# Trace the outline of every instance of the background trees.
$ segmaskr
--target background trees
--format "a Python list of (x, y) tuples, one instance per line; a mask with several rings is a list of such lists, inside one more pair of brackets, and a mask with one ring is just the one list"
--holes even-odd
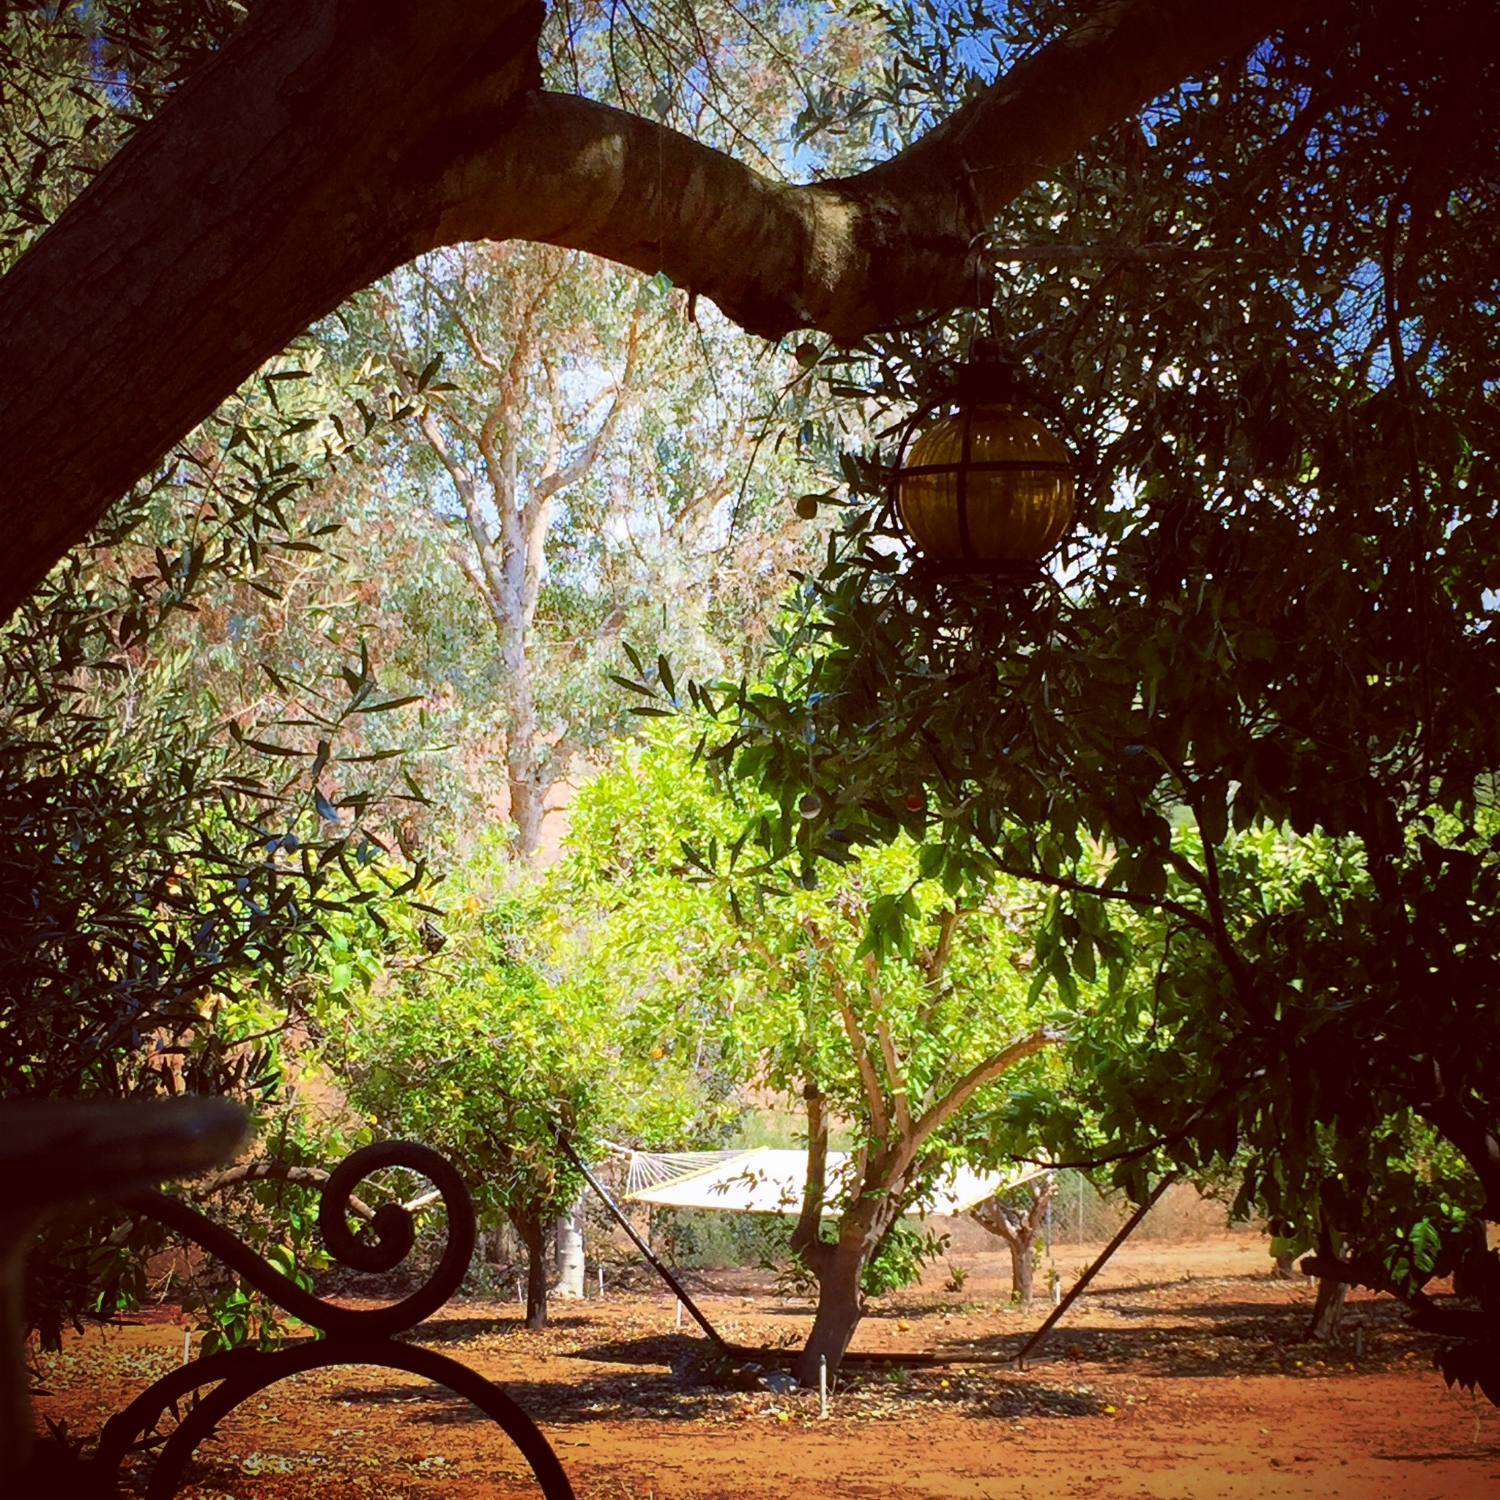
[[(786, 558), (799, 558), (806, 527), (784, 510), (766, 525), (775, 442), (751, 475), (759, 421), (791, 361), (757, 365), (733, 330), (667, 288), (544, 251), (435, 259), (303, 340), (186, 440), (25, 608), (6, 641), (7, 804), (4, 1092), (190, 1088), (237, 1091), (314, 1135), (329, 1122), (304, 1119), (290, 1081), (314, 1060), (330, 1010), (354, 999), (370, 976), (420, 953), (417, 913), (391, 913), (350, 940), (342, 907), (418, 890), (423, 854), (456, 862), (503, 808), (486, 761), (513, 750), (528, 796), (621, 720), (600, 660), (621, 624), (671, 618), (673, 650), (711, 670), (755, 662)], [(20, 249), (106, 156), (128, 100), (148, 108), (210, 32), (126, 8), (131, 14), (105, 36), (103, 11), (15, 17), (6, 231)], [(470, 589), (452, 522), (467, 515), (421, 428), (471, 442), (457, 457), (483, 473), (474, 415), (504, 415), (507, 463), (546, 490), (587, 450), (560, 502), (533, 508), (518, 598)], [(97, 1279), (99, 1225), (86, 1224), (54, 1253), (71, 1278), (41, 1313), (49, 1322), (91, 1300), (106, 1314), (141, 1285), (143, 1241), (134, 1236)], [(600, 430), (586, 416), (641, 305), (650, 313), (636, 377), (651, 384), (652, 402)], [(540, 719), (532, 734), (503, 733), (516, 677), (533, 681)], [(494, 607), (522, 627), (514, 673), (494, 670)], [(707, 130), (738, 129), (771, 87), (766, 73)], [(262, 1148), (301, 1168), (317, 1144), (272, 1133)], [(530, 849), (541, 796), (512, 798)], [(498, 347), (514, 380), (501, 390), (484, 362)], [(554, 422), (540, 434), (531, 400), (540, 395)], [(533, 322), (505, 318), (533, 294)], [(578, 38), (569, 65), (591, 66)], [(407, 1127), (393, 1105), (381, 1128)], [(661, 114), (708, 106), (665, 101)]]
[(410, 425), (385, 446), (383, 482), (366, 503), (401, 523), (428, 512), (494, 628), (491, 714), (499, 719), (516, 853), (535, 853), (548, 790), (623, 725), (621, 706), (607, 679), (623, 631), (669, 629), (675, 655), (699, 664), (752, 659), (780, 590), (781, 569), (802, 560), (802, 528), (781, 502), (778, 483), (786, 462), (762, 441), (791, 361), (757, 356), (715, 316), (688, 318), (685, 299), (667, 286), (546, 248), (479, 246), (434, 255), (388, 280), (321, 336), (343, 364), (395, 388), (414, 409)]
[(597, 1029), (600, 1017), (581, 1014), (562, 1005), (523, 956), (518, 903), (504, 898), (484, 903), (465, 897), (473, 909), (432, 964), (406, 972), (349, 1027), (337, 1054), (340, 1075), (350, 1080), (350, 1101), (385, 1133), (430, 1144), (461, 1167), (484, 1229), (503, 1216), (513, 1227), (528, 1259), (526, 1326), (535, 1330), (546, 1325), (548, 1288), (547, 1231), (583, 1184), (558, 1144), (559, 1131), (589, 1139), (595, 1131), (608, 1074), (608, 1051)]
[(703, 1070), (690, 1049), (667, 1056), (652, 1018), (620, 1002), (619, 991), (575, 970), (550, 937), (557, 920), (549, 887), (515, 872), (493, 834), (446, 883), (446, 941), (419, 962), (393, 955), (368, 1004), (345, 1013), (331, 1028), (325, 1057), (348, 1088), (350, 1103), (383, 1134), (418, 1138), (454, 1160), (472, 1187), (482, 1229), (507, 1218), (527, 1252), (527, 1326), (545, 1325), (549, 1278), (547, 1236), (572, 1207), (584, 1184), (563, 1142), (587, 1157), (600, 1151), (600, 1141), (627, 1140), (645, 1149), (693, 1147), (719, 1137), (740, 1113), (733, 1090)]
[(1010, 1253), (1012, 1269), (1012, 1298), (1022, 1306), (1029, 1305), (1033, 1298), (1034, 1262), (1038, 1250), (1036, 1239), (1046, 1219), (1047, 1211), (1057, 1192), (1057, 1177), (1051, 1173), (1039, 1177), (1010, 1192), (995, 1195), (971, 1210), (971, 1217), (1004, 1241)]

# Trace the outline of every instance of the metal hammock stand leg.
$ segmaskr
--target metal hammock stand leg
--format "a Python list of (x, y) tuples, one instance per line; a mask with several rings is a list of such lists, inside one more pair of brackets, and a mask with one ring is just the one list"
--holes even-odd
[(559, 1144), (613, 1217), (618, 1222), (652, 1267), (669, 1287), (714, 1344), (722, 1351), (730, 1352), (732, 1348), (715, 1329), (677, 1278), (652, 1250), (611, 1196), (565, 1138), (560, 1138)]
[(1144, 1219), (1150, 1210), (1180, 1174), (1174, 1172), (1167, 1175), (1136, 1210), (1038, 1329), (1025, 1342), (1015, 1357), (1016, 1366), (1024, 1371), (1026, 1358), (1039, 1346), (1107, 1262)]

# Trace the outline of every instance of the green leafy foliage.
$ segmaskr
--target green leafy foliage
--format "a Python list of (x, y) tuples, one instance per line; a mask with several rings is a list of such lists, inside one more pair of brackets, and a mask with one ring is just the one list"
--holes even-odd
[(583, 1182), (558, 1144), (562, 1136), (586, 1149), (598, 1128), (604, 1043), (590, 1017), (565, 1004), (525, 957), (525, 908), (498, 890), (484, 907), (449, 931), (447, 944), (431, 963), (407, 970), (387, 994), (372, 999), (340, 1047), (340, 1062), (351, 1082), (350, 1101), (386, 1134), (420, 1140), (450, 1158), (466, 1176), (483, 1226), (509, 1214), (550, 1221), (575, 1198)]
[(946, 1253), (950, 1240), (948, 1235), (920, 1229), (898, 1219), (861, 1272), (861, 1287), (866, 1297), (879, 1297), (913, 1284), (920, 1280), (924, 1266), (936, 1263)]
[[(264, 597), (279, 593), (278, 558), (321, 546), (292, 516), (291, 503), (333, 456), (302, 441), (303, 420), (253, 392), (115, 510), (95, 539), (68, 557), (6, 626), (0, 656), (0, 993), (5, 1000), (0, 1092), (33, 1094), (224, 1089), (255, 1093), (276, 1071), (268, 1049), (255, 1047), (255, 1035), (305, 967), (328, 915), (416, 885), (419, 876), (393, 871), (366, 817), (384, 789), (339, 783), (333, 768), (343, 740), (362, 719), (398, 707), (379, 693), (367, 652), (341, 663), (337, 686), (267, 672), (253, 709), (217, 698), (199, 670), (191, 621), (215, 592), (248, 583)], [(198, 511), (176, 529), (162, 512), (186, 491), (198, 497)], [(193, 449), (223, 440), (213, 472), (204, 472)]]
[(591, 974), (560, 961), (552, 891), (510, 869), (499, 841), (492, 835), (448, 878), (444, 939), (418, 962), (395, 958), (366, 1001), (330, 1035), (329, 1055), (348, 1087), (350, 1101), (381, 1134), (418, 1139), (443, 1153), (466, 1175), (483, 1228), (508, 1219), (526, 1247), (531, 1263), (531, 1317), (535, 1327), (545, 1318), (544, 1232), (575, 1203), (584, 1185), (571, 1153), (596, 1158), (601, 1140), (671, 1148), (715, 1137), (738, 1108), (723, 1080), (688, 1051), (668, 1051), (659, 1028)]
[[(319, 947), (342, 918), (364, 909), (378, 925), (383, 902), (419, 887), (423, 873), (392, 862), (378, 827), (395, 768), (385, 755), (364, 755), (364, 726), (402, 706), (380, 692), (368, 653), (359, 648), (252, 672), (248, 698), (243, 677), (217, 674), (206, 636), (277, 602), (310, 559), (322, 558), (328, 528), (303, 520), (297, 504), (352, 452), (336, 428), (343, 394), (287, 361), (250, 387), (109, 514), (91, 542), (73, 551), (4, 627), (0, 664), (0, 1097), (171, 1092), (232, 1093), (268, 1110), (287, 1085), (283, 1036), (324, 987)], [(161, 1245), (155, 1232), (110, 1217), (53, 1222), (37, 1255), (31, 1313), (49, 1342), (67, 1317), (109, 1313), (140, 1295), (146, 1255)]]
[[(682, 724), (666, 721), (619, 750), (617, 762), (580, 790), (571, 807), (570, 849), (555, 878), (559, 909), (599, 914), (568, 931), (568, 966), (614, 996), (613, 1004), (656, 1033), (653, 1058), (691, 1049), (703, 1066), (772, 1089), (807, 1109), (809, 1180), (790, 1248), (822, 1289), (819, 1315), (847, 1323), (829, 1345), (835, 1368), (860, 1313), (861, 1286), (905, 1284), (937, 1250), (900, 1222), (954, 1160), (995, 1160), (1014, 1137), (1002, 1126), (982, 1146), (966, 1124), (981, 1112), (1001, 1121), (1008, 1090), (1046, 1065), (1037, 1056), (1051, 1039), (1027, 973), (1032, 963), (1029, 907), (1005, 881), (973, 882), (959, 906), (939, 882), (922, 877), (922, 850), (900, 842), (836, 867), (827, 882), (786, 881), (753, 851), (752, 834), (774, 820), (789, 841), (806, 817), (781, 812), (744, 777), (715, 784), (685, 741)], [(845, 1177), (820, 1184), (833, 1119), (856, 1164)], [(639, 692), (670, 692), (658, 663), (659, 691), (637, 680)], [(836, 1210), (824, 1227), (823, 1204)]]
[[(1030, 405), (1069, 442), (1080, 479), (1080, 517), (1065, 550), (1029, 585), (950, 578), (911, 562), (887, 500), (880, 451), (841, 455), (846, 503), (820, 572), (805, 579), (770, 682), (691, 689), (711, 759), (760, 788), (776, 809), (751, 831), (761, 858), (789, 862), (806, 878), (816, 863), (920, 839), (930, 874), (956, 891), (999, 871), (1044, 892), (1032, 973), (1074, 1008), (1073, 1087), (1012, 1102), (1058, 1152), (1104, 1161), (1137, 1197), (1161, 1169), (1238, 1175), (1240, 1212), (1259, 1204), (1283, 1230), (1337, 1229), (1347, 1256), (1327, 1272), (1404, 1293), (1422, 1327), (1465, 1340), (1444, 1369), (1500, 1390), (1492, 1364), (1500, 1277), (1480, 1231), (1499, 1212), (1496, 987), (1500, 841), (1494, 815), (1500, 661), (1493, 615), (1497, 520), (1493, 286), (1470, 268), (1496, 237), (1500, 115), (1480, 7), (1357, 4), (1160, 101), (1011, 207), (997, 225), (993, 330), (1028, 361)], [(843, 387), (893, 417), (941, 386), (974, 327), (963, 317), (851, 350)], [(966, 54), (929, 47), (936, 22), (913, 13), (914, 51), (927, 58), (932, 104), (962, 89)], [(1025, 47), (1065, 13), (1047, 6), (1001, 22), (1000, 36)], [(1440, 1310), (1421, 1288), (1452, 1270), (1475, 1302)]]

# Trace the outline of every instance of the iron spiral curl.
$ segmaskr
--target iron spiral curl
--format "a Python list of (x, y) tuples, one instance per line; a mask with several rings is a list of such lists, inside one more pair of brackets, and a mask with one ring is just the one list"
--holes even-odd
[(376, 1142), (356, 1151), (336, 1167), (320, 1190), (319, 1228), (330, 1255), (353, 1270), (378, 1274), (401, 1264), (416, 1244), (412, 1211), (391, 1203), (376, 1210), (366, 1235), (355, 1235), (348, 1222), (356, 1188), (376, 1170), (405, 1167), (427, 1178), (439, 1192), (447, 1212), (447, 1241), (436, 1269), (414, 1293), (386, 1307), (346, 1309), (307, 1292), (227, 1230), (181, 1200), (156, 1192), (134, 1194), (119, 1200), (192, 1240), (293, 1316), (327, 1336), (272, 1352), (241, 1348), (199, 1358), (162, 1377), (106, 1424), (90, 1467), (94, 1494), (116, 1495), (119, 1468), (129, 1454), (162, 1441), (152, 1437), (164, 1413), (206, 1386), (213, 1389), (193, 1401), (164, 1445), (147, 1488), (148, 1500), (166, 1500), (174, 1494), (197, 1447), (235, 1407), (279, 1380), (310, 1369), (355, 1365), (401, 1369), (430, 1379), (473, 1403), (501, 1427), (529, 1464), (546, 1500), (573, 1500), (573, 1488), (543, 1433), (503, 1390), (456, 1360), (392, 1337), (415, 1326), (445, 1304), (461, 1284), (475, 1248), (477, 1227), (471, 1198), (459, 1172), (437, 1152), (416, 1142)]
[(126, 1206), (150, 1216), (199, 1245), (298, 1320), (331, 1336), (388, 1337), (415, 1326), (447, 1302), (460, 1286), (476, 1244), (476, 1222), (470, 1197), (459, 1173), (440, 1154), (417, 1142), (392, 1141), (361, 1147), (340, 1163), (323, 1186), (318, 1218), (325, 1246), (335, 1259), (357, 1272), (378, 1273), (391, 1270), (408, 1256), (416, 1241), (412, 1213), (402, 1205), (382, 1204), (372, 1220), (373, 1237), (365, 1240), (353, 1234), (347, 1222), (355, 1188), (375, 1171), (392, 1166), (406, 1167), (426, 1177), (439, 1191), (447, 1211), (448, 1235), (443, 1255), (430, 1277), (413, 1293), (390, 1306), (366, 1309), (344, 1308), (311, 1294), (278, 1270), (238, 1238), (183, 1201), (158, 1192), (135, 1194), (123, 1200)]

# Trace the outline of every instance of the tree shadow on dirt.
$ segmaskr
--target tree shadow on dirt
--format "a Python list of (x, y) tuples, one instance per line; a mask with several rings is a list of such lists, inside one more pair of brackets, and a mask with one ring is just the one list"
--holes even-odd
[[(816, 1409), (816, 1393), (785, 1388), (780, 1350), (718, 1352), (702, 1338), (667, 1333), (616, 1340), (551, 1357), (572, 1362), (571, 1378), (583, 1367), (585, 1376), (552, 1383), (532, 1378), (497, 1383), (536, 1421), (561, 1426), (640, 1420), (689, 1422), (706, 1418)], [(835, 1389), (835, 1410), (875, 1418), (910, 1418), (914, 1406), (940, 1407), (975, 1418), (1071, 1417), (1099, 1415), (1107, 1406), (1107, 1397), (1078, 1382), (1073, 1371), (1021, 1374), (987, 1366), (968, 1373), (951, 1366), (853, 1365), (846, 1367)], [(330, 1400), (364, 1406), (409, 1407), (408, 1420), (425, 1425), (469, 1424), (487, 1419), (440, 1387), (368, 1386), (352, 1383), (332, 1393)]]
[[(936, 1349), (951, 1361), (945, 1364), (897, 1363), (847, 1364), (839, 1383), (837, 1402), (871, 1417), (910, 1417), (914, 1402), (980, 1418), (1068, 1417), (1098, 1414), (1109, 1401), (1088, 1383), (1147, 1375), (1192, 1380), (1238, 1375), (1318, 1378), (1356, 1368), (1362, 1373), (1391, 1368), (1414, 1357), (1422, 1342), (1405, 1327), (1401, 1308), (1394, 1302), (1360, 1302), (1340, 1338), (1326, 1345), (1304, 1342), (1309, 1307), (1305, 1304), (1199, 1300), (1179, 1305), (1141, 1309), (1118, 1292), (1076, 1308), (1077, 1325), (1064, 1321), (1020, 1373), (1008, 1367), (1030, 1330), (999, 1331)], [(533, 1376), (500, 1385), (537, 1421), (567, 1426), (600, 1421), (692, 1421), (817, 1402), (808, 1393), (766, 1388), (764, 1377), (783, 1369), (794, 1348), (734, 1349), (723, 1355), (694, 1331), (644, 1333), (592, 1342), (588, 1333), (601, 1331), (584, 1308), (554, 1318), (551, 1327), (577, 1333), (578, 1347), (541, 1349), (564, 1377), (553, 1383)], [(514, 1347), (520, 1317), (479, 1309), (452, 1308), (415, 1330), (414, 1342), (455, 1346), (459, 1358), (482, 1359), (481, 1345)], [(439, 1388), (375, 1387), (352, 1381), (334, 1397), (355, 1404), (407, 1404), (414, 1422), (433, 1424), (483, 1422), (481, 1415)], [(1354, 1355), (1355, 1324), (1361, 1327), (1362, 1354)], [(1110, 1325), (1100, 1328), (1099, 1313), (1111, 1315)], [(1162, 1327), (1163, 1317), (1183, 1326)]]
[[(1393, 1368), (1426, 1344), (1407, 1328), (1401, 1307), (1395, 1303), (1359, 1303), (1334, 1341), (1315, 1343), (1305, 1340), (1310, 1310), (1307, 1306), (1277, 1306), (1250, 1301), (1189, 1304), (1170, 1308), (1170, 1316), (1187, 1325), (1175, 1328), (1060, 1324), (1027, 1364), (1085, 1364), (1113, 1370), (1189, 1379), (1248, 1373), (1311, 1374), (1352, 1364), (1364, 1372)], [(978, 1353), (1013, 1355), (1022, 1341), (1011, 1333), (981, 1336), (965, 1347)], [(1163, 1309), (1140, 1311), (1111, 1305), (1107, 1310), (1123, 1318), (1161, 1319)], [(1355, 1328), (1363, 1329), (1356, 1356)], [(1079, 1318), (1087, 1320), (1089, 1309), (1083, 1308)]]
[[(479, 1338), (518, 1336), (525, 1334), (524, 1317), (519, 1309), (512, 1315), (499, 1315), (493, 1312), (466, 1312), (462, 1307), (449, 1304), (440, 1315), (429, 1318), (409, 1333), (401, 1336), (405, 1341), (435, 1346), (466, 1343)], [(549, 1317), (547, 1327), (551, 1330), (578, 1330), (593, 1326), (590, 1318), (585, 1315), (561, 1314)]]
[[(722, 1410), (723, 1391), (684, 1389), (669, 1373), (608, 1375), (582, 1384), (555, 1384), (534, 1380), (500, 1381), (497, 1386), (538, 1423), (567, 1426), (602, 1421), (626, 1422), (639, 1419), (692, 1421)], [(351, 1385), (335, 1391), (329, 1399), (357, 1406), (407, 1406), (410, 1421), (436, 1426), (465, 1425), (490, 1421), (483, 1413), (439, 1386), (418, 1391)]]
[[(580, 1427), (596, 1422), (626, 1423), (639, 1420), (691, 1422), (735, 1412), (742, 1414), (761, 1408), (816, 1408), (816, 1395), (812, 1392), (737, 1394), (716, 1389), (685, 1388), (668, 1374), (608, 1377), (580, 1385), (554, 1385), (533, 1381), (502, 1382), (500, 1386), (533, 1420), (551, 1427)], [(1107, 1397), (1089, 1386), (1021, 1376), (990, 1377), (970, 1387), (939, 1388), (938, 1371), (926, 1371), (897, 1383), (868, 1379), (840, 1386), (833, 1403), (837, 1414), (910, 1419), (916, 1408), (944, 1407), (959, 1415), (978, 1419), (1063, 1418), (1097, 1416), (1107, 1409)], [(464, 1426), (489, 1421), (483, 1414), (437, 1386), (417, 1392), (350, 1386), (334, 1391), (332, 1399), (358, 1406), (405, 1406), (407, 1420), (425, 1427)]]
[[(591, 1344), (571, 1352), (564, 1357), (586, 1361), (627, 1365), (666, 1365), (682, 1374), (682, 1367), (690, 1364), (697, 1365), (714, 1355), (713, 1346), (699, 1335), (669, 1333), (665, 1334), (648, 1334)], [(794, 1354), (800, 1340), (778, 1347), (762, 1349), (731, 1345), (724, 1357), (732, 1362), (761, 1359), (771, 1363), (784, 1362)]]
[(1453, 1449), (1437, 1452), (1414, 1452), (1394, 1453), (1373, 1449), (1370, 1456), (1379, 1461), (1412, 1464), (1430, 1464), (1500, 1458), (1500, 1445), (1490, 1445), (1485, 1447), (1464, 1445)]

